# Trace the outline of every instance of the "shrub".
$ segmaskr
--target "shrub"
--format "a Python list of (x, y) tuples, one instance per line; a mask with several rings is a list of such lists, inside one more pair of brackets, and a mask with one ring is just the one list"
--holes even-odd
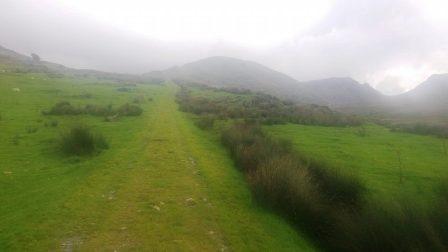
[(144, 103), (145, 101), (146, 100), (144, 95), (140, 95), (138, 96), (133, 99), (133, 103), (138, 104)]
[(45, 115), (77, 115), (82, 113), (82, 110), (73, 106), (68, 102), (66, 101), (56, 103), (49, 111), (43, 111), (42, 113)]
[(50, 120), (52, 121), (45, 122), (44, 125), (46, 127), (57, 127), (59, 124), (60, 123), (56, 120)]
[(130, 103), (126, 103), (118, 108), (117, 111), (119, 115), (124, 116), (138, 116), (142, 114), (143, 110), (138, 106), (129, 104)]
[(333, 111), (327, 107), (315, 105), (298, 105), (291, 102), (281, 100), (273, 96), (257, 93), (250, 93), (235, 91), (231, 92), (238, 92), (238, 96), (228, 96), (212, 99), (207, 97), (197, 96), (192, 96), (191, 92), (188, 88), (182, 87), (176, 97), (180, 110), (186, 112), (190, 112), (198, 115), (207, 114), (212, 114), (221, 118), (235, 118), (247, 119), (251, 118), (267, 124), (284, 123), (288, 122), (292, 123), (331, 126), (354, 126), (361, 125), (363, 121), (358, 117), (344, 114)]
[(57, 127), (59, 123), (57, 120), (53, 120), (51, 121), (50, 121), (49, 125), (52, 127)]
[(112, 117), (121, 116), (136, 116), (140, 115), (143, 111), (139, 106), (135, 105), (131, 105), (127, 103), (121, 106), (116, 109), (113, 108), (112, 104), (105, 106), (96, 105), (88, 104), (83, 107), (76, 107), (72, 106), (69, 102), (59, 102), (54, 105), (50, 110), (41, 112), (45, 115), (73, 115), (86, 114), (96, 116)]
[(26, 126), (26, 131), (29, 135), (30, 134), (34, 133), (38, 131), (38, 128), (37, 127), (29, 126), (27, 128)]
[(206, 130), (204, 129), (209, 129), (213, 128), (215, 120), (215, 118), (214, 117), (209, 115), (210, 116), (203, 116), (199, 118), (195, 121), (195, 125), (201, 129)]
[(356, 131), (356, 135), (357, 135), (361, 137), (363, 137), (367, 136), (367, 131), (365, 127), (364, 126), (363, 124), (362, 126), (358, 127)]
[(88, 104), (84, 107), (83, 112), (83, 113), (96, 116), (105, 116), (113, 114), (114, 112), (111, 104), (110, 104), (106, 106), (101, 106), (89, 104)]
[(222, 135), (222, 142), (229, 150), (231, 155), (237, 164), (247, 176), (250, 187), (258, 200), (283, 215), (305, 231), (321, 245), (324, 250), (333, 251), (446, 251), (448, 247), (448, 217), (448, 182), (441, 188), (440, 203), (428, 212), (409, 204), (397, 203), (391, 206), (381, 202), (365, 202), (364, 197), (365, 189), (360, 181), (353, 177), (342, 174), (324, 164), (308, 159), (293, 151), (290, 143), (273, 139), (263, 134), (259, 126), (244, 123), (235, 125), (224, 131)]
[(107, 149), (108, 147), (107, 141), (105, 139), (101, 134), (96, 134), (92, 133), (90, 129), (85, 126), (81, 125), (76, 125), (71, 128), (61, 136), (60, 142), (60, 146), (62, 150), (65, 154), (72, 155), (90, 155), (102, 149)]

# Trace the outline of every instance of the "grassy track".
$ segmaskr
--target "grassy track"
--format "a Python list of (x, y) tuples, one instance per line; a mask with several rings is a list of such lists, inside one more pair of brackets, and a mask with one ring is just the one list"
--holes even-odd
[[(441, 180), (447, 178), (448, 158), (444, 151), (443, 140), (435, 137), (415, 135), (407, 133), (391, 132), (387, 129), (380, 126), (370, 125), (366, 127), (366, 136), (359, 136), (359, 128), (342, 128), (295, 125), (287, 125), (265, 126), (266, 130), (275, 136), (292, 140), (296, 148), (307, 156), (327, 163), (332, 167), (336, 167), (359, 176), (366, 184), (374, 196), (384, 200), (399, 197), (403, 197), (414, 202), (434, 200), (435, 191)], [(431, 205), (431, 202), (425, 202), (425, 205)]]
[[(213, 137), (195, 127), (186, 115), (178, 111), (174, 99), (175, 87), (139, 87), (139, 91), (153, 97), (153, 101), (143, 105), (145, 112), (140, 118), (126, 118), (118, 122), (108, 123), (86, 116), (60, 120), (63, 127), (71, 121), (83, 120), (101, 130), (110, 141), (111, 148), (98, 156), (92, 158), (72, 159), (54, 155), (50, 139), (56, 134), (49, 129), (40, 128), (36, 134), (25, 135), (18, 146), (10, 145), (11, 136), (27, 122), (34, 124), (42, 116), (37, 112), (57, 100), (47, 93), (32, 100), (35, 89), (52, 90), (40, 82), (19, 77), (3, 78), (1, 93), (20, 85), (23, 98), (0, 101), (3, 118), (0, 125), (5, 131), (0, 132), (0, 168), (2, 172), (0, 180), (0, 219), (0, 250), (30, 250), (43, 251), (65, 249), (120, 251), (137, 250), (195, 250), (236, 250), (312, 250), (311, 246), (291, 227), (280, 218), (266, 211), (253, 202), (242, 175), (235, 169), (226, 152)], [(81, 86), (84, 90), (105, 95), (98, 101), (105, 103), (110, 99), (117, 100), (116, 94), (104, 86), (99, 85), (91, 87)], [(70, 80), (59, 84), (63, 92), (80, 91)], [(118, 100), (130, 99), (128, 94), (119, 94)], [(35, 107), (29, 111), (32, 103)]]

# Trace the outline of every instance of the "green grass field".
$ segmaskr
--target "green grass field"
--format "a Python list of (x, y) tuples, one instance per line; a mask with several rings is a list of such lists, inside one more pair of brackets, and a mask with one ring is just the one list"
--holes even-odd
[(366, 126), (365, 136), (361, 136), (359, 127), (348, 127), (344, 128), (294, 125), (289, 124), (263, 127), (273, 136), (291, 140), (298, 151), (311, 158), (325, 163), (332, 167), (359, 177), (366, 185), (373, 197), (382, 200), (392, 200), (400, 198), (414, 202), (424, 202), (427, 206), (434, 199), (435, 191), (442, 180), (447, 179), (448, 161), (448, 156), (445, 152), (442, 139), (429, 136), (423, 136), (405, 133), (391, 132), (386, 128), (375, 125)]
[[(195, 127), (189, 116), (178, 111), (174, 98), (177, 87), (171, 86), (137, 85), (128, 92), (117, 91), (121, 84), (101, 82), (96, 80), (63, 78), (53, 79), (37, 74), (0, 74), (0, 251), (42, 251), (67, 250), (107, 251), (148, 250), (201, 251), (205, 250), (266, 251), (282, 250), (301, 251), (314, 250), (312, 246), (292, 227), (281, 218), (257, 205), (252, 198), (242, 174), (234, 166), (227, 153), (213, 133), (202, 131)], [(43, 116), (41, 111), (60, 101), (68, 101), (75, 105), (96, 104), (102, 105), (126, 103), (141, 95), (149, 99), (139, 105), (145, 110), (139, 117), (123, 117), (113, 122), (106, 122), (104, 118), (84, 115), (72, 116)], [(93, 157), (68, 157), (61, 154), (56, 143), (62, 131), (77, 123), (82, 123), (103, 134), (109, 142), (110, 148)], [(59, 122), (56, 127), (48, 125), (53, 121)]]

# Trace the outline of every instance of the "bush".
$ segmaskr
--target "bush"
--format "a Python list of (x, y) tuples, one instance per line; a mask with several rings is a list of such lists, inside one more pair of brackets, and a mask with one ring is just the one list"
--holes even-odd
[(186, 112), (190, 112), (199, 115), (208, 114), (212, 114), (219, 118), (228, 118), (255, 119), (263, 123), (268, 124), (284, 123), (288, 122), (292, 123), (329, 126), (354, 126), (361, 125), (363, 121), (358, 117), (344, 114), (333, 111), (327, 107), (315, 105), (298, 105), (291, 102), (281, 100), (273, 96), (257, 93), (250, 93), (235, 91), (240, 95), (234, 96), (227, 96), (211, 99), (207, 97), (197, 96), (192, 96), (191, 92), (188, 88), (182, 87), (176, 97), (180, 110)]
[(212, 116), (202, 116), (195, 121), (195, 125), (201, 129), (206, 130), (204, 129), (209, 129), (213, 128), (215, 120), (216, 119)]
[(140, 95), (138, 96), (133, 99), (133, 103), (138, 104), (144, 103), (146, 100), (144, 95)]
[(142, 114), (143, 110), (138, 106), (129, 104), (130, 103), (126, 103), (118, 108), (117, 111), (119, 115), (124, 116), (138, 116)]
[(360, 181), (353, 177), (342, 174), (324, 164), (308, 159), (293, 151), (291, 143), (274, 139), (263, 134), (259, 126), (244, 123), (235, 125), (224, 131), (222, 135), (222, 142), (229, 150), (238, 167), (246, 174), (250, 187), (258, 200), (286, 217), (316, 240), (319, 245), (325, 250), (332, 251), (446, 251), (448, 247), (448, 217), (448, 182), (441, 189), (441, 199), (439, 204), (428, 212), (411, 205), (397, 203), (391, 206), (381, 202), (365, 202), (364, 197), (365, 189)]
[(26, 128), (26, 132), (29, 134), (35, 133), (39, 130), (38, 129), (37, 127), (29, 126), (27, 127)]
[(56, 103), (49, 111), (43, 111), (42, 113), (45, 115), (77, 115), (82, 113), (83, 112), (81, 109), (73, 107), (69, 102), (65, 101), (64, 101)]
[(48, 122), (45, 122), (45, 127), (57, 127), (59, 124), (60, 123), (56, 120), (52, 120)]
[(41, 112), (45, 115), (75, 115), (86, 114), (94, 116), (114, 117), (119, 116), (137, 116), (142, 114), (143, 110), (139, 106), (135, 105), (131, 105), (127, 103), (121, 106), (116, 109), (113, 108), (112, 104), (106, 105), (108, 106), (103, 106), (88, 104), (83, 107), (76, 107), (72, 106), (69, 102), (63, 101), (64, 102), (59, 102), (54, 105), (50, 110)]
[(73, 126), (73, 127), (62, 135), (60, 141), (60, 146), (62, 150), (65, 154), (72, 155), (79, 155), (77, 156), (86, 155), (90, 155), (102, 149), (107, 149), (108, 145), (106, 139), (100, 134), (96, 134), (92, 133), (90, 129), (85, 126), (81, 125)]

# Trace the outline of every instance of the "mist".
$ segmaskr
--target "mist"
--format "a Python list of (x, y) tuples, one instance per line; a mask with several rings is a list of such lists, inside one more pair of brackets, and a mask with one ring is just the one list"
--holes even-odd
[(362, 83), (366, 82), (386, 94), (399, 94), (414, 87), (433, 74), (448, 72), (444, 59), (448, 56), (448, 23), (442, 11), (447, 4), (442, 1), (429, 1), (421, 2), (409, 0), (380, 1), (356, 0), (317, 1), (314, 5), (304, 1), (259, 2), (253, 1), (243, 4), (234, 1), (216, 6), (205, 1), (192, 1), (187, 5), (177, 1), (169, 1), (166, 5), (139, 1), (67, 1), (63, 3), (49, 1), (5, 0), (0, 11), (0, 45), (25, 54), (36, 53), (46, 60), (77, 68), (86, 68), (114, 72), (139, 74), (168, 68), (204, 58), (218, 55), (256, 61), (301, 81), (333, 77), (351, 77)]

